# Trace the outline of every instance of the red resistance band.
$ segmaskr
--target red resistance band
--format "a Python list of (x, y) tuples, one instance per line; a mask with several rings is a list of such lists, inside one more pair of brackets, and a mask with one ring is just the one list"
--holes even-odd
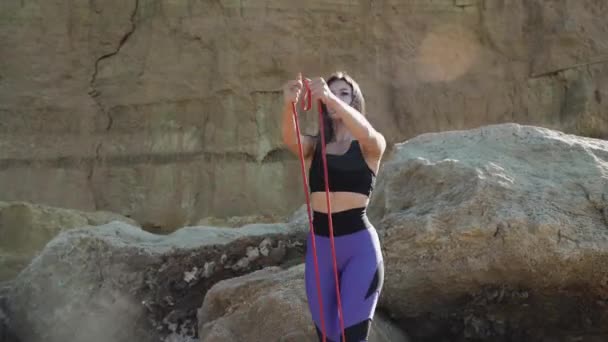
[[(299, 150), (299, 156), (304, 186), (304, 192), (306, 196), (307, 211), (309, 220), (312, 246), (317, 284), (317, 288), (322, 329), (323, 341), (326, 342), (325, 325), (323, 314), (323, 309), (322, 296), (320, 286), (319, 273), (314, 232), (309, 194), (308, 183), (306, 175), (302, 144), (301, 144), (299, 123), (296, 106), (296, 103), (292, 102), (292, 108)], [(346, 342), (344, 331), (343, 315), (342, 310), (337, 267), (334, 242), (332, 217), (329, 193), (328, 174), (326, 154), (326, 146), (324, 130), (323, 110), (321, 105), (322, 101), (320, 99), (318, 104), (319, 118), (319, 122), (321, 139), (323, 163), (325, 179), (325, 187), (330, 234), (330, 240), (332, 252), (337, 298), (338, 310), (340, 321), (340, 325), (344, 342)], [(306, 90), (304, 96), (304, 102), (301, 110), (306, 111), (310, 110), (312, 106), (311, 91), (307, 79), (303, 80)]]

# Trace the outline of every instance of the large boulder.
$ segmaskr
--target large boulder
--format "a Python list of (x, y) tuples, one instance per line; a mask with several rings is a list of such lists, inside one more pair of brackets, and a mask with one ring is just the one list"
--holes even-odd
[(134, 225), (138, 225), (134, 220), (115, 213), (100, 211), (91, 212), (74, 210), (24, 202), (0, 202), (0, 281), (11, 279), (29, 263), (44, 247), (48, 242), (62, 231), (75, 228), (100, 225), (114, 221), (119, 221)]
[[(0, 200), (23, 200), (85, 210), (104, 209), (130, 216), (142, 224), (170, 230), (195, 223), (205, 216), (289, 215), (303, 200), (298, 160), (286, 151), (280, 135), (281, 84), (301, 70), (307, 77), (324, 76), (337, 69), (346, 69), (360, 82), (367, 100), (368, 117), (390, 142), (398, 142), (426, 132), (469, 128), (487, 124), (511, 121), (561, 129), (568, 132), (599, 137), (608, 137), (608, 62), (607, 8), (602, 0), (536, 0), (514, 1), (446, 0), (388, 1), (355, 0), (333, 1), (257, 0), (188, 1), (134, 0), (75, 1), (59, 0), (2, 0), (0, 10)], [(304, 131), (314, 131), (315, 111), (301, 115)]]
[[(304, 282), (304, 264), (300, 264), (284, 270), (278, 267), (270, 267), (243, 276), (222, 281), (216, 284), (208, 291), (203, 304), (198, 313), (200, 337), (203, 342), (244, 342), (253, 341), (314, 342), (318, 341), (307, 305)], [(370, 342), (408, 342), (407, 336), (396, 327), (380, 311), (373, 321)]]
[(397, 145), (393, 157), (385, 165), (370, 212), (371, 219), (379, 227), (386, 264), (386, 276), (381, 305), (397, 317), (417, 341), (463, 341), (467, 338), (496, 341), (592, 341), (608, 339), (608, 175), (608, 141), (580, 137), (537, 127), (507, 124), (490, 126), (472, 130), (425, 134)]
[(115, 221), (106, 225), (65, 231), (50, 241), (41, 253), (12, 282), (7, 298), (7, 314), (11, 320), (11, 328), (19, 338), (27, 342), (84, 341), (183, 341), (195, 339), (197, 334), (196, 309), (201, 306), (207, 289), (220, 280), (241, 275), (268, 266), (288, 264), (291, 258), (301, 259), (303, 254), (303, 232), (287, 224), (254, 224), (235, 229), (223, 229), (211, 227), (185, 227), (167, 236), (155, 235), (125, 223)]

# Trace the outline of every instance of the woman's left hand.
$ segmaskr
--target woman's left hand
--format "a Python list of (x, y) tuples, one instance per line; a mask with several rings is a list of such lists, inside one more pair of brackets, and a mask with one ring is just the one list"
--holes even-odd
[(333, 95), (331, 91), (325, 81), (322, 77), (318, 77), (308, 81), (309, 83), (311, 92), (311, 96), (313, 100), (320, 100), (327, 104), (328, 99)]

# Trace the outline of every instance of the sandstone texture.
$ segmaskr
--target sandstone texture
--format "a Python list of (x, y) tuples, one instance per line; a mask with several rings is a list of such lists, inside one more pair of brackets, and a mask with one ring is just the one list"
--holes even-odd
[[(604, 0), (558, 0), (554, 1), (464, 0), (334, 0), (330, 1), (262, 0), (173, 1), (145, 0), (70, 1), (66, 0), (0, 1), (0, 150), (0, 200), (18, 200), (83, 210), (107, 210), (134, 218), (144, 226), (171, 231), (185, 225), (193, 225), (206, 216), (288, 215), (304, 201), (297, 159), (284, 150), (280, 137), (281, 84), (301, 70), (307, 76), (325, 75), (337, 69), (347, 70), (359, 81), (366, 96), (369, 118), (393, 144), (423, 133), (470, 128), (488, 124), (514, 122), (553, 128), (578, 135), (607, 138), (608, 134), (607, 102), (608, 96), (608, 7)], [(306, 132), (315, 129), (316, 111), (301, 116)]]

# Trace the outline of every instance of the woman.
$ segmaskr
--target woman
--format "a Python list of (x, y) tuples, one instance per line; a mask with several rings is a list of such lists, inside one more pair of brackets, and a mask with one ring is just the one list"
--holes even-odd
[[(326, 82), (323, 78), (317, 78), (309, 81), (313, 101), (322, 100), (332, 220), (344, 326), (344, 334), (348, 342), (367, 341), (371, 323), (384, 280), (383, 259), (376, 230), (370, 223), (366, 214), (366, 210), (386, 144), (385, 138), (366, 120), (364, 99), (358, 84), (344, 72), (333, 74)], [(305, 135), (300, 136), (305, 160), (309, 166), (309, 177), (310, 197), (321, 287), (321, 292), (327, 341), (342, 341), (330, 239), (320, 134), (314, 137)], [(299, 151), (292, 110), (292, 103), (297, 103), (303, 88), (303, 81), (300, 74), (297, 79), (288, 81), (283, 88), (284, 102), (282, 129), (283, 141), (291, 152), (299, 156)], [(305, 282), (309, 308), (320, 339), (321, 335), (321, 319), (311, 243), (312, 237), (309, 233), (306, 255)]]

